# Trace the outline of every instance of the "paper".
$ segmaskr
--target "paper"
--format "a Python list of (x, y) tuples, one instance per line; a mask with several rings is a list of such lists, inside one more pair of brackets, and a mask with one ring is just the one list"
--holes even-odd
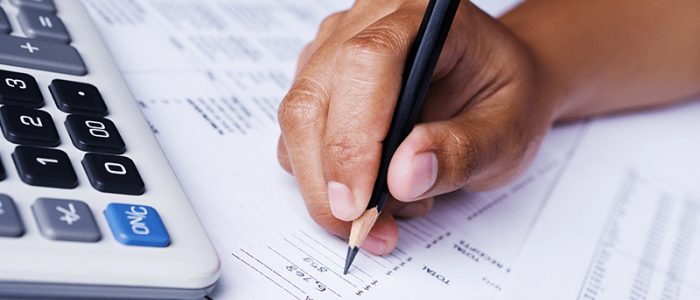
[(501, 289), (505, 278), (511, 271), (518, 252), (579, 136), (581, 125), (557, 128), (547, 138), (537, 158), (525, 175), (508, 187), (487, 193), (470, 194), (460, 191), (439, 198), (434, 209), (427, 217), (399, 221), (400, 238), (397, 250), (383, 257), (359, 254), (349, 275), (341, 275), (347, 243), (325, 232), (309, 218), (293, 178), (279, 167), (276, 158), (276, 145), (279, 133), (276, 117), (277, 107), (290, 85), (301, 46), (312, 39), (322, 19), (333, 12), (351, 6), (351, 1), (287, 1), (267, 0), (245, 1), (126, 1), (84, 0), (114, 55), (221, 258), (223, 274), (211, 299), (326, 299), (359, 297), (374, 299), (416, 298), (420, 297), (443, 298), (490, 299)]
[(698, 168), (700, 163), (697, 153), (700, 148), (700, 136), (696, 133), (700, 125), (700, 103), (696, 101), (659, 111), (594, 121), (590, 124), (574, 157), (565, 171), (518, 259), (501, 299), (700, 299), (700, 197)]

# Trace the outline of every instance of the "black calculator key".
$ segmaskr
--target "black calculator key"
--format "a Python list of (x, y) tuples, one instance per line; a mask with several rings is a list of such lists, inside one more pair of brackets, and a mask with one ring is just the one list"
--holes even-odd
[(0, 123), (4, 136), (8, 141), (19, 144), (54, 147), (59, 145), (59, 137), (51, 115), (44, 111), (32, 109), (9, 106), (2, 106), (0, 109)]
[(4, 104), (35, 108), (43, 107), (43, 98), (37, 83), (33, 77), (27, 74), (0, 70), (0, 98), (0, 103)]
[(67, 155), (61, 150), (23, 146), (17, 146), (12, 154), (13, 159), (18, 171), (21, 180), (30, 185), (63, 188), (75, 188), (78, 183), (77, 177), (72, 165)]
[(0, 181), (5, 179), (6, 177), (6, 172), (4, 167), (2, 163), (0, 161)]
[(134, 195), (139, 195), (144, 193), (145, 189), (144, 183), (135, 165), (132, 160), (123, 156), (106, 155), (89, 153), (84, 156), (82, 162), (92, 186), (99, 191), (111, 193)]
[(68, 45), (34, 39), (30, 39), (7, 35), (0, 35), (0, 64), (4, 64), (73, 75), (85, 75), (87, 70), (82, 59), (76, 49)]
[(90, 84), (56, 79), (50, 84), (50, 90), (59, 109), (65, 112), (103, 116), (107, 114), (107, 108), (100, 93), (96, 87)]
[(51, 12), (55, 12), (56, 10), (53, 0), (11, 0), (11, 3), (15, 6), (21, 8), (31, 8), (45, 10)]
[(3, 9), (0, 6), (0, 33), (9, 33), (11, 30), (11, 26)]
[(69, 115), (66, 119), (65, 124), (72, 141), (76, 148), (84, 151), (108, 153), (120, 154), (125, 152), (125, 145), (116, 127), (113, 122), (105, 118), (76, 115)]
[(70, 37), (63, 23), (59, 18), (49, 11), (27, 8), (21, 8), (17, 17), (21, 27), (26, 35), (31, 38), (37, 38), (66, 44), (70, 42)]

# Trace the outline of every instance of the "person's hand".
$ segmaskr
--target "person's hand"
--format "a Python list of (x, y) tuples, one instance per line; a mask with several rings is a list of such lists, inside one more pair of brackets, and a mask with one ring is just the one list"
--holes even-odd
[[(512, 181), (530, 164), (554, 119), (554, 105), (538, 88), (542, 81), (538, 63), (531, 51), (509, 29), (481, 11), (468, 1), (462, 1), (436, 69), (422, 110), (421, 121), (396, 151), (389, 168), (388, 183), (392, 197), (362, 247), (375, 254), (386, 254), (396, 246), (399, 233), (393, 216), (413, 217), (426, 214), (432, 206), (434, 196), (463, 188), (472, 191), (495, 189)], [(417, 32), (427, 5), (427, 0), (358, 0), (350, 10), (332, 15), (323, 22), (315, 40), (305, 48), (300, 58), (295, 81), (279, 108), (279, 119), (282, 131), (278, 149), (279, 161), (283, 168), (294, 175), (311, 216), (317, 223), (338, 236), (348, 237), (350, 222), (362, 214), (369, 201), (378, 170), (383, 140), (387, 133), (400, 90), (405, 59)]]

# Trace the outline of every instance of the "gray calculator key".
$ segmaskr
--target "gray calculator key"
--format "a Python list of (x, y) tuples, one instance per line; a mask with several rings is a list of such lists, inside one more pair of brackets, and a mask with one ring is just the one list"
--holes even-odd
[(31, 8), (45, 10), (51, 12), (55, 12), (56, 10), (53, 0), (11, 0), (11, 2), (14, 6), (22, 8)]
[(89, 208), (84, 202), (75, 200), (66, 200), (46, 198), (39, 198), (32, 206), (33, 211), (38, 225), (42, 234), (46, 237), (53, 240), (91, 242), (96, 242), (102, 237)]
[(3, 9), (0, 6), (0, 33), (9, 33), (11, 30), (11, 26)]
[(87, 71), (82, 59), (75, 48), (66, 45), (5, 35), (0, 35), (0, 64), (4, 64), (16, 66), (74, 75), (85, 75)]
[(66, 44), (70, 42), (70, 37), (62, 21), (50, 12), (42, 10), (32, 9), (24, 8), (26, 9), (21, 9), (17, 17), (21, 27), (26, 35), (31, 38), (38, 38), (57, 42), (66, 43)]
[(19, 216), (17, 212), (16, 208), (12, 199), (6, 195), (0, 193), (0, 236), (9, 237), (17, 237), (23, 234), (24, 230)]

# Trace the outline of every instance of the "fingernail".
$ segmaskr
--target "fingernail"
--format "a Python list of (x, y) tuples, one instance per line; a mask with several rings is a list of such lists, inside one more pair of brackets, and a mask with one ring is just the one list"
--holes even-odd
[(436, 181), (438, 169), (438, 163), (436, 155), (431, 152), (424, 152), (413, 157), (413, 173), (411, 187), (411, 198), (415, 199), (422, 195), (430, 189)]
[(368, 235), (365, 239), (361, 246), (361, 248), (373, 254), (378, 255), (382, 255), (386, 249), (386, 244), (384, 240), (378, 238), (371, 235)]
[(345, 185), (339, 182), (329, 181), (328, 184), (328, 195), (330, 208), (333, 215), (337, 218), (341, 220), (350, 221), (354, 206), (354, 197), (352, 193), (349, 188)]
[(395, 215), (405, 217), (416, 217), (425, 215), (427, 212), (427, 208), (424, 202), (422, 201), (418, 201), (420, 202), (415, 202), (406, 204), (406, 205), (394, 213)]

